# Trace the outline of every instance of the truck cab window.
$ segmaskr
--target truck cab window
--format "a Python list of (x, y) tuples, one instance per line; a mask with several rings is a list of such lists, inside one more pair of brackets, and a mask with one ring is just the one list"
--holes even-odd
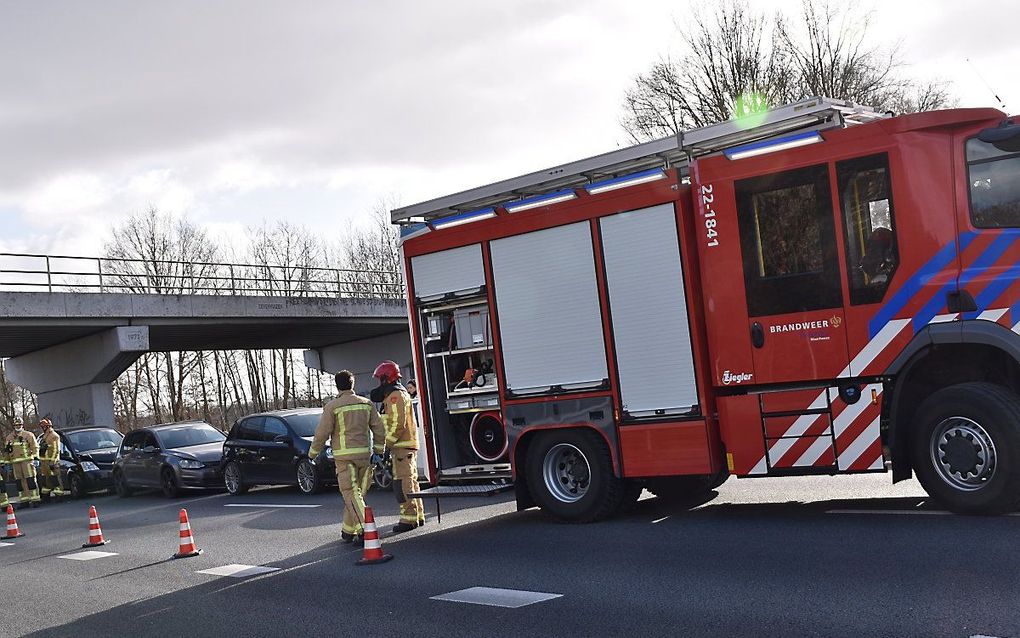
[(966, 142), (966, 154), (968, 167), (971, 213), (971, 220), (975, 227), (984, 228), (1020, 227), (1020, 153), (1000, 150), (990, 143), (984, 142), (975, 137)]
[(737, 181), (735, 185), (744, 269), (744, 275), (750, 316), (754, 317), (842, 307), (838, 262), (835, 251), (835, 232), (827, 166), (815, 166)]
[(846, 243), (850, 298), (852, 305), (875, 303), (883, 298), (898, 264), (898, 257), (887, 155), (881, 154), (836, 163)]

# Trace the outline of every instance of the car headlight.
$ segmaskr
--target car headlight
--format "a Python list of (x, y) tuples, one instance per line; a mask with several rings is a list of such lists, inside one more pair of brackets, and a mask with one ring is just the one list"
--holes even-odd
[(98, 466), (94, 462), (88, 461), (82, 461), (80, 465), (82, 470), (86, 472), (97, 471), (99, 470)]
[(195, 460), (187, 459), (181, 459), (179, 464), (181, 468), (186, 469), (199, 469), (205, 466), (203, 463)]

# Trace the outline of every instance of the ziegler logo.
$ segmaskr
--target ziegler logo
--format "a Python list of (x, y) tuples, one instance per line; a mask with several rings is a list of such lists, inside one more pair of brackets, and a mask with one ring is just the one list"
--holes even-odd
[(728, 370), (725, 370), (722, 379), (723, 385), (738, 384), (752, 380), (754, 374), (746, 373), (732, 373)]

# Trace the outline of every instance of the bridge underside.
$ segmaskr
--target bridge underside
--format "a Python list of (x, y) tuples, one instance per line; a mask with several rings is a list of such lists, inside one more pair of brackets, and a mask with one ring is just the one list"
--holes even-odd
[(327, 354), (341, 352), (345, 363), (368, 349), (371, 356), (411, 361), (405, 301), (385, 300), (203, 296), (170, 296), (86, 293), (0, 293), (0, 358), (8, 358), (5, 364), (9, 380), (39, 395), (39, 414), (51, 417), (56, 425), (113, 423), (112, 382), (144, 352), (289, 348), (306, 349), (323, 354), (323, 359), (336, 360)]

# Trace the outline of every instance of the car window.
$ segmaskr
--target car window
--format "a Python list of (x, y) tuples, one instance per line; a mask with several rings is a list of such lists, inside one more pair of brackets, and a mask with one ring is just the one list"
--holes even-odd
[(115, 430), (108, 428), (103, 429), (85, 430), (71, 432), (66, 435), (69, 442), (73, 449), (80, 453), (84, 453), (97, 450), (113, 449), (119, 446), (123, 436)]
[(155, 435), (151, 433), (147, 433), (143, 441), (142, 446), (143, 448), (148, 447), (152, 447), (159, 448), (159, 444)]
[(321, 411), (316, 413), (292, 415), (286, 418), (287, 423), (291, 426), (297, 436), (304, 437), (314, 436), (321, 415)]
[(260, 441), (262, 437), (264, 417), (257, 416), (255, 417), (250, 417), (242, 421), (238, 427), (234, 438), (249, 441)]
[(222, 442), (225, 438), (224, 434), (210, 425), (203, 423), (190, 423), (159, 430), (159, 437), (163, 444), (163, 449), (173, 449), (218, 442)]
[(278, 436), (289, 436), (289, 433), (284, 423), (280, 419), (269, 417), (266, 418), (264, 423), (263, 438), (264, 441), (272, 441)]
[(141, 444), (145, 437), (145, 432), (130, 432), (125, 438), (122, 445), (122, 452), (127, 453), (135, 450), (141, 447)]

